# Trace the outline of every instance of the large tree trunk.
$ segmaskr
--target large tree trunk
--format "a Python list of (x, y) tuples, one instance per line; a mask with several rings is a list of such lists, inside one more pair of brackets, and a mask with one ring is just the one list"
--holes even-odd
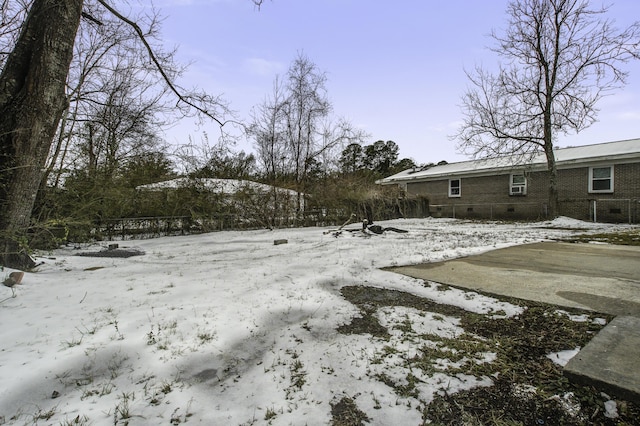
[(547, 162), (547, 166), (549, 174), (549, 184), (548, 215), (551, 219), (555, 219), (558, 215), (559, 201), (557, 185), (557, 167), (555, 157), (554, 147), (552, 138), (551, 123), (551, 118), (550, 114), (551, 108), (551, 104), (549, 101), (544, 116), (544, 149)]
[(31, 259), (24, 250), (24, 243), (32, 211), (49, 150), (66, 103), (65, 85), (73, 52), (73, 46), (81, 15), (83, 0), (35, 0), (25, 21), (19, 38), (0, 75), (0, 264), (19, 269), (27, 269), (34, 266)]
[(549, 218), (554, 219), (559, 216), (559, 198), (557, 186), (557, 168), (555, 159), (555, 155), (552, 148), (548, 151), (552, 152), (546, 152), (547, 157), (547, 161), (549, 176), (549, 187), (548, 214)]

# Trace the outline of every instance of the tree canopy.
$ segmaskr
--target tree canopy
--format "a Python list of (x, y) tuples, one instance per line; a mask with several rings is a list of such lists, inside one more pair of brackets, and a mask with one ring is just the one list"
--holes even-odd
[(358, 143), (352, 143), (348, 145), (343, 149), (339, 159), (340, 169), (343, 173), (354, 173), (364, 171), (372, 172), (376, 178), (390, 175), (409, 168), (416, 166), (413, 160), (406, 158), (398, 160), (399, 154), (399, 146), (393, 141), (386, 141), (378, 140), (372, 144), (363, 146)]

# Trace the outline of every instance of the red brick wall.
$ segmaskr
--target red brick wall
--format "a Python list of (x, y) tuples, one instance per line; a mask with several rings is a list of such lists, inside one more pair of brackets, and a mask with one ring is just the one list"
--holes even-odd
[[(461, 178), (461, 197), (448, 197), (449, 178), (434, 181), (411, 183), (406, 184), (408, 194), (426, 196), (429, 200), (431, 216), (451, 217), (455, 213), (455, 217), (528, 219), (545, 218), (548, 198), (548, 172), (532, 172), (527, 174), (527, 195), (509, 195), (510, 173), (499, 175)], [(558, 189), (561, 215), (587, 220), (593, 220), (593, 201), (596, 200), (596, 213), (598, 221), (627, 222), (631, 210), (631, 222), (638, 222), (640, 218), (640, 163), (629, 163), (625, 164), (614, 164), (614, 193), (589, 193), (589, 167), (562, 169), (558, 170)]]
[(589, 193), (589, 167), (563, 170), (559, 171), (559, 187), (560, 214), (584, 220), (593, 220), (594, 205), (596, 209), (596, 217), (598, 221), (613, 222), (632, 222), (636, 223), (640, 221), (640, 163), (629, 163), (625, 164), (614, 164), (614, 191), (610, 193)]

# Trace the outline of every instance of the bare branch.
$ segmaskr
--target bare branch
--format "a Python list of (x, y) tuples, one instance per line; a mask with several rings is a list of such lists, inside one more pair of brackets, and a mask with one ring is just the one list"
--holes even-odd
[(597, 111), (595, 105), (606, 94), (625, 84), (627, 74), (620, 66), (639, 56), (640, 24), (636, 23), (622, 31), (617, 31), (610, 20), (600, 18), (609, 8), (591, 10), (586, 0), (557, 1), (549, 0), (515, 0), (510, 2), (507, 11), (511, 23), (504, 35), (492, 34), (497, 46), (491, 49), (507, 60), (507, 64), (495, 76), (479, 68), (467, 74), (472, 86), (463, 97), (462, 105), (465, 122), (456, 136), (462, 149), (481, 156), (483, 151), (475, 148), (495, 143), (494, 147), (486, 150), (510, 154), (510, 149), (521, 148), (520, 144), (509, 145), (501, 142), (505, 138), (517, 141), (528, 141), (542, 148), (552, 144), (556, 133), (579, 132), (595, 122)]
[[(112, 7), (104, 0), (99, 0), (97, 1), (116, 17), (130, 26), (135, 32), (145, 47), (149, 56), (156, 67), (156, 68), (171, 91), (178, 98), (178, 102), (181, 102), (187, 105), (212, 119), (217, 122), (220, 126), (224, 126), (225, 123), (221, 121), (210, 112), (193, 101), (183, 94), (178, 89), (167, 74), (165, 70), (147, 40), (140, 26), (136, 23), (127, 18)], [(205, 96), (201, 96), (198, 100), (202, 103), (206, 102)], [(257, 3), (258, 7), (262, 2), (261, 0)]]
[(100, 20), (94, 17), (90, 14), (86, 12), (82, 12), (82, 17), (95, 24), (99, 26), (105, 25), (100, 21)]

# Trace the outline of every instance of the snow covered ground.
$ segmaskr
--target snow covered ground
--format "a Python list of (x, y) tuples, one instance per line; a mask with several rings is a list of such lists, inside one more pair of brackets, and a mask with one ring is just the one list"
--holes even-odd
[[(268, 424), (280, 425), (327, 424), (331, 418), (331, 405), (347, 395), (376, 424), (420, 424), (420, 406), (428, 402), (434, 393), (491, 385), (491, 378), (443, 374), (420, 378), (420, 397), (402, 398), (374, 376), (379, 370), (390, 376), (404, 374), (396, 356), (379, 357), (385, 346), (394, 344), (406, 354), (417, 349), (405, 340), (394, 341), (397, 325), (408, 319), (419, 333), (454, 337), (463, 332), (454, 317), (427, 315), (406, 308), (390, 307), (377, 311), (378, 322), (389, 329), (389, 342), (370, 335), (342, 335), (335, 330), (359, 314), (359, 310), (340, 295), (341, 287), (362, 285), (399, 290), (487, 315), (517, 315), (522, 308), (473, 293), (456, 290), (438, 291), (438, 285), (380, 270), (385, 267), (451, 259), (511, 245), (541, 241), (573, 234), (571, 228), (610, 229), (615, 225), (590, 224), (563, 218), (548, 223), (484, 223), (445, 219), (411, 219), (379, 223), (409, 230), (406, 234), (388, 232), (382, 235), (343, 232), (336, 237), (322, 228), (245, 231), (119, 242), (120, 246), (141, 250), (146, 254), (128, 258), (80, 257), (77, 252), (103, 249), (107, 244), (61, 249), (39, 255), (37, 272), (27, 273), (11, 299), (12, 289), (0, 286), (0, 418), (0, 424), (177, 424), (185, 422), (212, 425)], [(490, 351), (474, 362), (492, 362)], [(276, 239), (288, 239), (288, 244), (274, 245)], [(5, 268), (2, 279), (12, 271)]]

